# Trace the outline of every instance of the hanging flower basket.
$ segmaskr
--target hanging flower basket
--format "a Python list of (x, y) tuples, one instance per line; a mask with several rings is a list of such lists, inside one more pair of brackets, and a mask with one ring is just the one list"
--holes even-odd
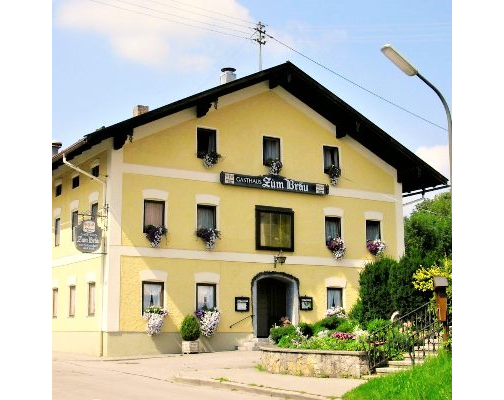
[(222, 157), (221, 155), (216, 152), (208, 152), (210, 153), (206, 153), (203, 157), (203, 164), (206, 168), (210, 168), (219, 162)]
[(338, 307), (332, 307), (326, 310), (325, 316), (327, 317), (336, 316), (339, 318), (347, 318), (344, 308), (340, 306), (336, 306)]
[(167, 234), (167, 228), (161, 225), (160, 226), (148, 225), (146, 229), (146, 237), (149, 241), (150, 242), (152, 247), (159, 247), (161, 241), (163, 236)]
[(152, 336), (157, 334), (161, 331), (164, 321), (165, 316), (169, 313), (167, 310), (158, 306), (150, 306), (144, 311), (143, 317), (147, 322), (147, 326), (146, 331), (149, 336)]
[(266, 163), (266, 167), (267, 165), (270, 169), (270, 174), (273, 175), (278, 175), (280, 172), (283, 166), (282, 162), (280, 160), (276, 159), (269, 159)]
[(377, 256), (381, 255), (384, 251), (386, 247), (386, 244), (379, 239), (374, 239), (376, 240), (368, 240), (366, 244), (368, 250), (372, 255)]
[(341, 238), (339, 238), (329, 237), (326, 243), (328, 249), (332, 252), (335, 259), (338, 260), (344, 257), (344, 256), (346, 249), (344, 242)]
[(215, 307), (211, 310), (196, 310), (195, 315), (200, 321), (200, 326), (201, 332), (204, 336), (209, 337), (213, 336), (217, 329), (220, 322), (220, 312)]
[(211, 251), (215, 246), (216, 242), (216, 240), (221, 238), (220, 237), (221, 233), (217, 229), (209, 228), (201, 228), (196, 231), (196, 236), (200, 238), (205, 242), (205, 246), (207, 251)]
[(341, 169), (333, 164), (328, 168), (327, 173), (330, 178), (330, 182), (332, 186), (336, 186), (338, 182), (338, 179), (341, 175)]

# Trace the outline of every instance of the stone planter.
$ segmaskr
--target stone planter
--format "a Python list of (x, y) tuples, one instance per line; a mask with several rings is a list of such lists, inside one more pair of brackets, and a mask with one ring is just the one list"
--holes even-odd
[(196, 341), (182, 341), (182, 353), (184, 354), (195, 353), (199, 353), (199, 340), (194, 340)]
[(261, 363), (265, 370), (272, 373), (285, 374), (289, 374), (299, 376), (324, 377), (353, 378), (359, 378), (365, 375), (369, 375), (369, 370), (367, 353), (363, 351), (341, 351), (286, 349), (274, 346), (266, 347), (261, 347)]

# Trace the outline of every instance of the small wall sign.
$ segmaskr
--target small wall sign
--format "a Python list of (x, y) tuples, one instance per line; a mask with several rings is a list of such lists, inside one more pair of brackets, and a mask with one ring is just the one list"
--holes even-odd
[(248, 297), (235, 297), (235, 311), (240, 312), (248, 312), (250, 308), (250, 298)]
[(75, 228), (75, 239), (74, 243), (76, 248), (80, 251), (85, 253), (89, 253), (94, 252), (99, 249), (101, 245), (102, 231), (100, 227), (92, 220), (84, 221)]
[(300, 310), (313, 310), (313, 298), (311, 297), (304, 296), (300, 296), (299, 301), (300, 299)]

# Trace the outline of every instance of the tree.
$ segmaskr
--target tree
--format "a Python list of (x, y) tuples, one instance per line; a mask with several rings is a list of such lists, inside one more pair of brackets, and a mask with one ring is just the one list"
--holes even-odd
[(405, 251), (406, 255), (418, 255), (439, 262), (446, 257), (451, 258), (452, 250), (452, 227), (451, 204), (451, 192), (438, 194), (434, 199), (428, 199), (417, 205), (410, 217), (406, 217), (404, 221), (405, 243)]

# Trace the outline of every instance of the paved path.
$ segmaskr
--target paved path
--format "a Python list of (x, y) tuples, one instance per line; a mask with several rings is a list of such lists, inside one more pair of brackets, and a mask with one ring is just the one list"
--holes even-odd
[[(65, 353), (53, 353), (53, 400), (107, 399), (120, 398), (123, 390), (123, 399), (147, 398), (154, 399), (170, 398), (175, 399), (183, 399), (183, 389), (189, 390), (189, 398), (195, 398), (194, 390), (198, 390), (196, 397), (205, 397), (205, 399), (226, 399), (225, 395), (212, 396), (211, 388), (227, 389), (237, 399), (260, 399), (273, 397), (305, 400), (339, 398), (346, 392), (367, 381), (358, 379), (321, 378), (301, 377), (288, 375), (272, 374), (260, 370), (260, 352), (229, 351), (225, 352), (190, 354), (170, 354), (155, 356), (104, 358)], [(166, 387), (159, 393), (131, 392), (136, 388), (142, 387), (142, 379), (156, 380), (165, 384), (170, 383), (171, 387)], [(90, 378), (86, 387), (81, 388), (81, 392), (74, 391), (73, 396), (63, 387), (78, 387), (79, 379)], [(91, 397), (90, 386), (94, 382), (103, 395), (99, 397)], [(91, 371), (96, 371), (96, 376), (90, 377)]]

